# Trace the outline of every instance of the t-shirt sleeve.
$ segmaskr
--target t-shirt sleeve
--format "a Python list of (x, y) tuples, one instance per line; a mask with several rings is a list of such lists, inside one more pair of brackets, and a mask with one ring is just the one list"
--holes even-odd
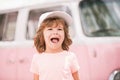
[(76, 56), (73, 52), (71, 55), (71, 67), (70, 65), (71, 69), (72, 74), (73, 73), (77, 71), (79, 71), (79, 67), (80, 69), (79, 64)]
[(30, 72), (37, 74), (39, 74), (38, 62), (37, 58), (38, 60), (38, 54), (34, 54), (32, 60), (30, 68)]

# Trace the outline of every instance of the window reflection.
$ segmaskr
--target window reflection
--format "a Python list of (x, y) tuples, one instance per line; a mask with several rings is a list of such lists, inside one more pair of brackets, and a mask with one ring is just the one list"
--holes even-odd
[(87, 36), (120, 36), (120, 23), (119, 25), (120, 17), (120, 1), (116, 1), (112, 0), (109, 1), (105, 0), (107, 1), (100, 0), (96, 1), (92, 0), (87, 0), (80, 2), (79, 7), (81, 15), (82, 19), (81, 17), (83, 28), (84, 31)]
[(29, 19), (27, 25), (28, 23), (27, 29), (26, 38), (29, 39), (33, 39), (36, 31), (39, 18), (40, 14), (35, 11), (31, 11), (29, 15)]
[(10, 41), (14, 40), (15, 30), (17, 18), (17, 12), (12, 12), (14, 13), (0, 14), (0, 41)]

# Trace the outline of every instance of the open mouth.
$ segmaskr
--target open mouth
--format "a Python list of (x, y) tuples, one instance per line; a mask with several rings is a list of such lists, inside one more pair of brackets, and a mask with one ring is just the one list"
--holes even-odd
[(59, 38), (51, 38), (51, 42), (54, 43), (55, 43), (59, 42)]

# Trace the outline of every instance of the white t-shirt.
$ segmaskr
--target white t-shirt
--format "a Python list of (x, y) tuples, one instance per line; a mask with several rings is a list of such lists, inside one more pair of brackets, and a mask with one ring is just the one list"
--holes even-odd
[(44, 53), (44, 52), (40, 54), (36, 53), (38, 54), (34, 54), (31, 65), (30, 71), (39, 75), (39, 80), (72, 80), (71, 75), (71, 73), (73, 73), (79, 70), (79, 65), (76, 57), (74, 53), (67, 51), (62, 51), (64, 52), (54, 53), (56, 54), (48, 53)]

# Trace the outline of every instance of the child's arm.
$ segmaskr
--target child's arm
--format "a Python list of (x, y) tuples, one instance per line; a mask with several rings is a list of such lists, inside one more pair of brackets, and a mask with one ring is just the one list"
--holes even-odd
[(39, 75), (38, 74), (34, 74), (34, 80), (39, 80)]
[(79, 76), (79, 72), (77, 71), (73, 73), (72, 72), (73, 79), (76, 80), (80, 80)]

